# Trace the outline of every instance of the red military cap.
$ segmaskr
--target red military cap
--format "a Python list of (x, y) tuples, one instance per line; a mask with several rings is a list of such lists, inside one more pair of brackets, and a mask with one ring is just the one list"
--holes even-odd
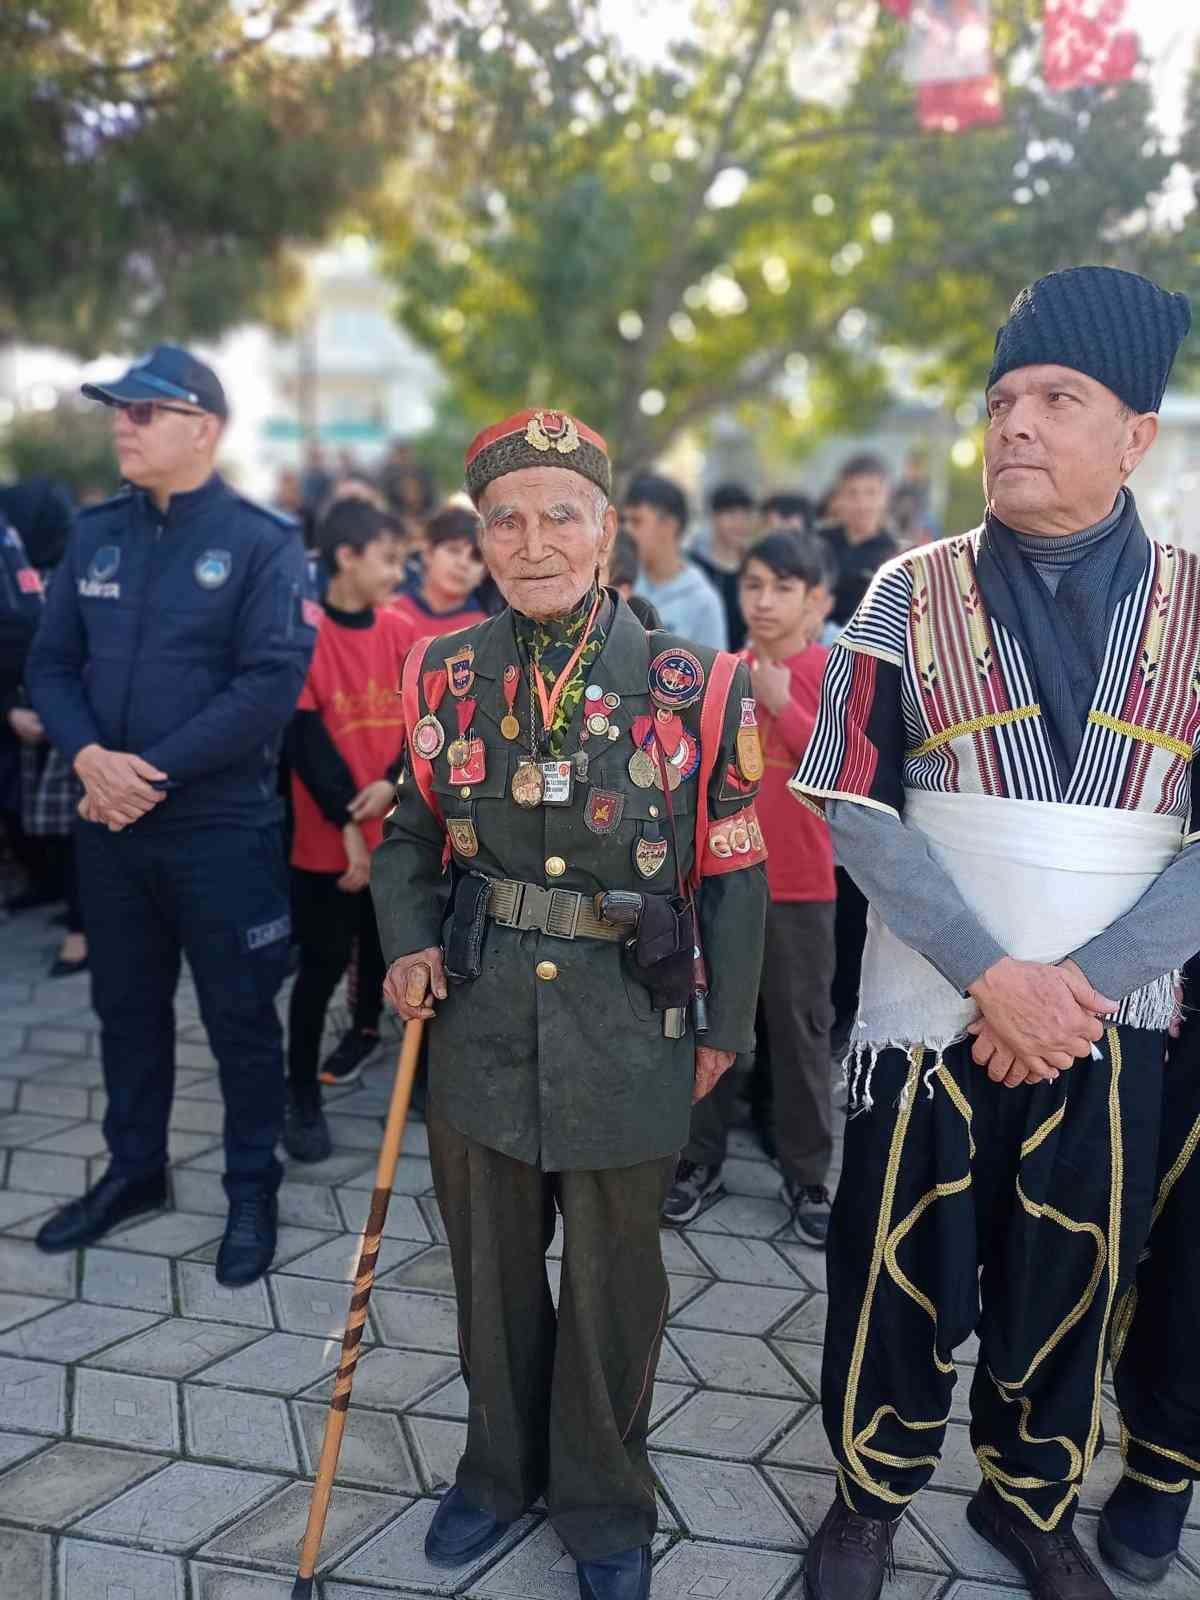
[(611, 495), (612, 479), (611, 464), (603, 437), (563, 411), (548, 410), (525, 410), (479, 433), (466, 451), (466, 488), (477, 505), (487, 484), (508, 473), (531, 467), (558, 467), (574, 471), (597, 485), (607, 497)]

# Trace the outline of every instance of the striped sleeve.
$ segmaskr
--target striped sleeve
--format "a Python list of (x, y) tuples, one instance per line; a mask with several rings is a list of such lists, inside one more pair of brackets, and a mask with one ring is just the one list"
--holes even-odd
[(800, 802), (821, 813), (825, 801), (836, 799), (857, 802), (899, 817), (903, 810), (904, 729), (901, 702), (901, 683), (912, 587), (910, 571), (905, 563), (891, 563), (878, 573), (860, 607), (832, 649), (823, 680), (820, 705), (813, 734), (789, 788)]

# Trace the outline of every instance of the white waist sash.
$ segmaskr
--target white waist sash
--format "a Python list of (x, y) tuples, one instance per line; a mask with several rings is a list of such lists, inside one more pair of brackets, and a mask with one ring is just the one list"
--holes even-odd
[[(1183, 827), (1179, 817), (1071, 804), (905, 790), (904, 825), (917, 829), (981, 923), (1011, 957), (1048, 963), (1057, 962), (1107, 928), (1137, 902), (1182, 847)], [(979, 1010), (924, 958), (899, 940), (871, 908), (863, 960), (860, 1007), (851, 1042), (854, 1052), (920, 1045), (938, 1051), (960, 1037)], [(1173, 974), (1169, 974), (1124, 999), (1117, 1020), (1146, 1028), (1166, 1028), (1174, 1018)]]

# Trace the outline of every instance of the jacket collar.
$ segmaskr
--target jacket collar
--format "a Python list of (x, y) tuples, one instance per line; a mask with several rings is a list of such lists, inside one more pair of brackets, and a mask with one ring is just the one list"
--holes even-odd
[[(187, 523), (229, 497), (231, 492), (221, 475), (214, 472), (203, 484), (192, 490), (171, 495), (164, 521), (169, 525), (178, 526)], [(144, 515), (151, 521), (156, 521), (162, 516), (148, 491), (136, 488), (136, 493)]]
[[(623, 600), (609, 589), (615, 604), (613, 618), (602, 650), (591, 668), (591, 676), (615, 692), (627, 695), (647, 692), (648, 638), (641, 624)], [(501, 680), (506, 665), (519, 661), (511, 608), (480, 625), (475, 635), (473, 669), (478, 678)]]

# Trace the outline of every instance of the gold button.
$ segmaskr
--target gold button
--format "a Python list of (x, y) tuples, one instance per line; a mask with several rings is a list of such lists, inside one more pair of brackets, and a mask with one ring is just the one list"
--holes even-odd
[(545, 861), (545, 871), (548, 876), (555, 878), (563, 876), (567, 869), (567, 864), (563, 858), (556, 856), (552, 856)]
[(469, 786), (465, 786), (460, 789), (460, 797), (466, 799), (470, 797), (472, 791)]
[(658, 807), (653, 805), (649, 807), (649, 816), (656, 819), (659, 815), (659, 811)]
[(555, 963), (548, 961), (543, 961), (538, 963), (535, 969), (537, 977), (544, 981), (554, 981), (558, 975), (558, 969)]

